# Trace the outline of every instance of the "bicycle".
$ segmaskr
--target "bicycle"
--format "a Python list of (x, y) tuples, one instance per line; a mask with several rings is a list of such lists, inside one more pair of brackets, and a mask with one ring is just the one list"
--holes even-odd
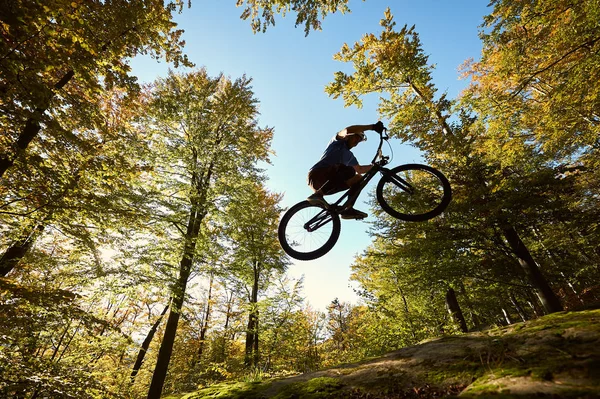
[(383, 142), (389, 140), (386, 128), (379, 134), (380, 138), (376, 154), (371, 163), (373, 167), (364, 175), (351, 195), (349, 189), (334, 203), (328, 206), (314, 205), (305, 200), (294, 205), (283, 215), (278, 228), (278, 236), (281, 246), (288, 255), (296, 259), (305, 261), (319, 258), (331, 250), (337, 242), (341, 231), (340, 214), (349, 203), (353, 203), (370, 180), (379, 172), (382, 176), (376, 187), (376, 198), (383, 210), (393, 217), (406, 221), (425, 221), (440, 215), (447, 207), (451, 200), (451, 188), (447, 178), (439, 171), (431, 166), (419, 164), (404, 164), (391, 169), (385, 167), (390, 161), (390, 156), (383, 156), (382, 149)]

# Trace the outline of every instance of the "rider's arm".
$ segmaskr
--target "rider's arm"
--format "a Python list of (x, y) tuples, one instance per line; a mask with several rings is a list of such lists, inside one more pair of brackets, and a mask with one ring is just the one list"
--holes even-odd
[(374, 124), (369, 124), (371, 125), (353, 125), (349, 126), (342, 130), (337, 134), (337, 137), (343, 138), (344, 137), (348, 134), (354, 133), (363, 132), (367, 130), (374, 130)]
[(355, 165), (353, 167), (357, 173), (358, 174), (362, 174), (366, 173), (371, 169), (373, 165)]

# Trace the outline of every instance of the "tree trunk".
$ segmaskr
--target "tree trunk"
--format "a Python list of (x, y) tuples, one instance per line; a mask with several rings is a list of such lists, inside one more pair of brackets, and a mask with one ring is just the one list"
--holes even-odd
[(249, 367), (255, 367), (258, 363), (259, 354), (258, 349), (258, 320), (259, 314), (257, 306), (258, 298), (258, 286), (260, 274), (259, 271), (259, 264), (254, 264), (254, 278), (250, 300), (250, 311), (246, 334), (245, 355), (245, 365)]
[(467, 309), (471, 316), (472, 322), (473, 323), (475, 327), (482, 325), (483, 323), (476, 312), (472, 302), (469, 297), (463, 282), (461, 280), (460, 285), (460, 292), (463, 297), (466, 304)]
[(196, 241), (200, 228), (201, 222), (204, 216), (200, 211), (197, 206), (193, 206), (191, 212), (185, 237), (186, 241), (182, 258), (180, 262), (180, 266), (179, 277), (173, 289), (172, 303), (159, 352), (147, 399), (158, 399), (160, 398), (166, 377), (177, 329), (178, 322), (183, 304), (188, 280), (190, 276), (193, 262), (196, 245)]
[(523, 321), (527, 321), (528, 318), (525, 312), (522, 307), (516, 299), (513, 293), (511, 291), (509, 294), (509, 298), (511, 302), (517, 311), (517, 312), (522, 320)]
[(199, 350), (198, 348), (197, 359), (194, 363), (193, 366), (201, 360), (205, 343), (206, 334), (208, 329), (210, 318), (211, 311), (212, 289), (214, 278), (214, 272), (211, 272), (210, 275), (208, 295), (206, 309), (200, 335)]
[(461, 331), (464, 333), (469, 332), (461, 309), (459, 305), (456, 297), (455, 292), (452, 288), (449, 288), (446, 294), (446, 301), (447, 309), (452, 318), (454, 322), (459, 324)]
[(0, 276), (4, 277), (20, 262), (30, 249), (38, 236), (42, 233), (45, 227), (43, 224), (38, 224), (33, 230), (25, 233), (7, 249), (0, 259)]
[(511, 249), (518, 259), (519, 263), (533, 286), (540, 301), (546, 313), (562, 312), (563, 308), (558, 298), (551, 289), (525, 244), (522, 241), (514, 227), (510, 226), (503, 229), (504, 235)]
[(259, 323), (258, 310), (256, 316), (255, 330), (253, 344), (253, 367), (257, 367), (259, 363), (260, 358), (259, 353)]
[(254, 352), (255, 348), (255, 341), (257, 337), (256, 331), (258, 323), (257, 311), (255, 310), (255, 306), (251, 304), (251, 309), (247, 326), (245, 348), (245, 357), (244, 362), (247, 367), (251, 367), (255, 366), (256, 353)]
[(170, 306), (168, 303), (165, 307), (160, 315), (151, 328), (142, 344), (137, 356), (136, 361), (133, 367), (130, 377), (132, 384), (135, 380), (135, 378), (140, 369), (150, 344), (163, 318)]
[[(25, 126), (19, 135), (16, 144), (16, 148), (13, 154), (5, 154), (0, 156), (0, 179), (8, 169), (13, 166), (14, 163), (18, 156), (24, 153), (30, 143), (37, 135), (41, 129), (40, 122), (44, 113), (47, 109), (54, 94), (51, 90), (45, 102), (46, 103), (36, 108), (32, 116), (26, 121)], [(74, 70), (69, 70), (53, 87), (54, 90), (59, 90), (63, 87), (74, 77)]]

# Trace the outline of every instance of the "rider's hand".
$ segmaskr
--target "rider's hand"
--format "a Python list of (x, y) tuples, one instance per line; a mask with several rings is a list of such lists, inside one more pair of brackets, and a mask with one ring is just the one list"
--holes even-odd
[(385, 127), (381, 121), (378, 121), (377, 123), (373, 125), (373, 129), (372, 130), (376, 131), (378, 133), (382, 133)]

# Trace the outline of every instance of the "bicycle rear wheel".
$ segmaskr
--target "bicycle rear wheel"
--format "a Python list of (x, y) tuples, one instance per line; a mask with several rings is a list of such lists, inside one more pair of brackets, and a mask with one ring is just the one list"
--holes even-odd
[(392, 169), (385, 173), (377, 185), (376, 193), (377, 199), (383, 209), (389, 214), (396, 218), (407, 221), (422, 221), (430, 219), (442, 213), (451, 201), (451, 189), (447, 178), (439, 171), (427, 165), (415, 164), (405, 164)]
[(339, 217), (337, 213), (331, 212), (317, 205), (312, 205), (306, 200), (295, 205), (285, 213), (280, 222), (278, 229), (278, 236), (281, 246), (288, 255), (299, 260), (312, 260), (322, 256), (332, 249), (339, 237), (341, 226)]

